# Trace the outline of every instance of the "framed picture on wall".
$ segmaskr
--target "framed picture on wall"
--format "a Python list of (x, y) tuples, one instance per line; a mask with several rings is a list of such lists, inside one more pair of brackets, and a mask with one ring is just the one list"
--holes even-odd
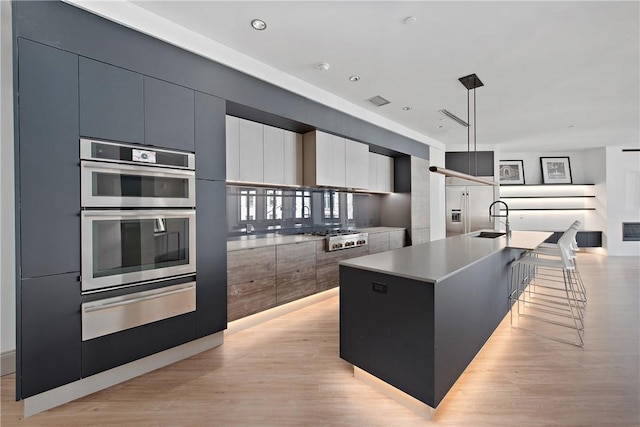
[(499, 160), (499, 184), (504, 185), (525, 184), (524, 171), (523, 164), (523, 160)]
[(544, 184), (571, 184), (572, 182), (569, 157), (541, 157), (542, 179)]

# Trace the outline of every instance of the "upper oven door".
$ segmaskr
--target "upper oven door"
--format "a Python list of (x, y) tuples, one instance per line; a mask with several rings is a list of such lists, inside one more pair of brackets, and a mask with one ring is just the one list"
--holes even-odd
[(82, 291), (86, 291), (163, 278), (195, 273), (196, 269), (195, 238), (195, 210), (135, 211), (101, 211), (85, 210), (81, 212), (82, 252), (81, 266)]
[(81, 161), (81, 205), (85, 208), (119, 207), (132, 207), (136, 208), (149, 207), (195, 207), (195, 172), (190, 170), (171, 169), (134, 165), (88, 161)]

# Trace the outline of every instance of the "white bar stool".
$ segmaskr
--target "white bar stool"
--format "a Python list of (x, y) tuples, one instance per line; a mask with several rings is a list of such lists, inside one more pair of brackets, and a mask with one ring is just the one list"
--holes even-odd
[[(526, 254), (511, 264), (510, 314), (512, 326), (559, 341), (582, 347), (584, 343), (583, 337), (584, 331), (583, 315), (584, 301), (575, 274), (575, 267), (570, 258), (572, 252), (571, 241), (574, 236), (566, 232), (559, 240), (557, 245), (559, 257), (547, 258)], [(525, 317), (538, 321), (575, 330), (577, 338), (572, 340), (566, 339), (554, 333), (550, 333), (514, 325), (513, 318), (513, 308), (516, 304), (518, 317)]]

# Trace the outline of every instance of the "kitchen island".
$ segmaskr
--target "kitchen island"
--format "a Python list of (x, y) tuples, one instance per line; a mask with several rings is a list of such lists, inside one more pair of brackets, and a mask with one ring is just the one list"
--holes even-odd
[(509, 264), (525, 250), (533, 249), (546, 240), (552, 233), (513, 231), (510, 237), (480, 238), (476, 232), (340, 262), (340, 357), (354, 365), (354, 371), (372, 376), (410, 396), (430, 410), (436, 407), (481, 348), (508, 312)]

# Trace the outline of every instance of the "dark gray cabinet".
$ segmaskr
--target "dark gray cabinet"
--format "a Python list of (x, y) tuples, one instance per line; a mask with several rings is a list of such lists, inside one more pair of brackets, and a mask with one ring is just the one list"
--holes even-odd
[(227, 261), (226, 238), (226, 184), (220, 181), (196, 180), (196, 201), (197, 205), (196, 224), (197, 229), (196, 256), (197, 281), (196, 294), (197, 316), (197, 336), (201, 337), (224, 330), (227, 324)]
[(445, 168), (476, 176), (494, 176), (494, 151), (479, 151), (475, 152), (445, 152)]
[(87, 58), (79, 57), (79, 80), (80, 134), (84, 136), (125, 142), (144, 143), (144, 95), (143, 75)]
[[(579, 231), (576, 235), (576, 242), (578, 246), (582, 248), (591, 247), (602, 247), (602, 231)], [(556, 231), (544, 242), (549, 243), (557, 243), (559, 239), (563, 234), (564, 232)]]
[(187, 151), (195, 152), (194, 139), (194, 91), (187, 88), (150, 77), (144, 76), (144, 112), (145, 144), (150, 145)]
[(25, 278), (80, 271), (80, 205), (78, 111), (78, 56), (66, 52), (19, 38), (19, 58), (18, 62), (19, 82), (19, 169), (20, 277)]
[(196, 177), (202, 179), (225, 181), (226, 177), (226, 145), (225, 141), (226, 135), (225, 128), (226, 100), (199, 92), (195, 92), (195, 141), (196, 163)]
[(79, 272), (31, 279), (21, 280), (21, 295), (19, 341), (19, 352), (17, 390), (17, 398), (25, 398), (80, 379), (81, 375), (81, 322), (80, 307), (81, 303)]

